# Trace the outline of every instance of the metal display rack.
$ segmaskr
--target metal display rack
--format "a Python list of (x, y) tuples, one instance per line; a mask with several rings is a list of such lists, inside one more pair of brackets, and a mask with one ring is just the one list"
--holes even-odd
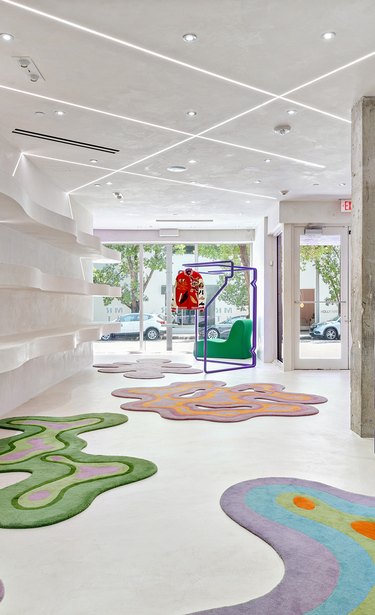
[[(215, 261), (183, 264), (184, 267), (190, 267), (197, 270), (205, 269), (198, 272), (204, 275), (224, 275), (224, 281), (212, 298), (207, 302), (204, 311), (204, 349), (202, 358), (197, 357), (197, 348), (199, 329), (198, 323), (199, 317), (198, 310), (195, 315), (195, 345), (194, 352), (196, 360), (204, 363), (204, 373), (214, 373), (252, 368), (256, 366), (256, 339), (257, 307), (257, 268), (235, 265), (232, 260), (223, 260), (221, 261)], [(253, 275), (250, 284), (252, 290), (250, 304), (251, 310), (252, 326), (251, 345), (250, 349), (251, 361), (246, 363), (221, 359), (208, 359), (207, 354), (208, 309), (225, 288), (230, 280), (234, 277), (236, 272), (243, 272), (248, 270)], [(209, 364), (228, 365), (232, 367), (223, 367), (219, 369), (209, 369)]]

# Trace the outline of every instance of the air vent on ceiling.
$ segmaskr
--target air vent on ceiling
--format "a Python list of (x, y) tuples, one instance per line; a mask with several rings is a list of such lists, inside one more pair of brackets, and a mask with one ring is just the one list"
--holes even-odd
[(156, 222), (162, 222), (166, 223), (168, 222), (177, 223), (181, 223), (200, 222), (212, 222), (215, 220), (211, 219), (191, 219), (193, 218), (187, 219), (182, 219), (175, 218), (171, 219), (156, 219)]
[(68, 145), (90, 149), (101, 152), (114, 154), (119, 152), (120, 150), (98, 145), (83, 142), (41, 133), (15, 128), (12, 133), (21, 135), (40, 139)]

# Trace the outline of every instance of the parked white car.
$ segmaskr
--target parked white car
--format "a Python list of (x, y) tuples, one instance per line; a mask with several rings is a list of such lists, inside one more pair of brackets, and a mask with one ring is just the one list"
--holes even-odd
[[(121, 332), (103, 335), (101, 339), (104, 340), (114, 339), (118, 337), (138, 338), (140, 331), (140, 317), (139, 313), (131, 313), (118, 317), (114, 322), (121, 322)], [(144, 321), (144, 326), (143, 331), (144, 339), (149, 340), (155, 340), (166, 334), (166, 322), (156, 314), (150, 314), (146, 313), (143, 315)]]
[(310, 334), (311, 338), (321, 338), (329, 340), (333, 340), (340, 339), (341, 333), (341, 318), (337, 317), (336, 319), (329, 321), (313, 324), (310, 328)]

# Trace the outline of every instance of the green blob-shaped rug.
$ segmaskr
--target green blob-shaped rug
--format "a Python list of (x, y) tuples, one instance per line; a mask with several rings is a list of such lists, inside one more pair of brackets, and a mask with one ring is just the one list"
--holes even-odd
[(81, 451), (88, 444), (77, 436), (81, 433), (119, 425), (128, 421), (127, 416), (111, 413), (77, 415), (72, 417), (16, 417), (0, 420), (0, 428), (18, 430), (24, 433), (0, 440), (0, 472), (29, 472), (31, 476), (15, 484), (0, 489), (0, 528), (27, 528), (43, 526), (59, 522), (78, 514), (88, 507), (95, 497), (107, 490), (149, 477), (157, 471), (156, 465), (147, 460), (129, 457), (85, 454)]

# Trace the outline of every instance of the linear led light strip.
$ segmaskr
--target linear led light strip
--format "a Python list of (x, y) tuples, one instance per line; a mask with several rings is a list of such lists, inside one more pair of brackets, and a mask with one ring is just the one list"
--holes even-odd
[[(0, 84), (0, 89), (22, 94), (36, 98), (69, 106), (131, 122), (144, 125), (178, 134), (185, 135), (192, 138), (200, 139), (233, 147), (264, 154), (309, 166), (317, 168), (325, 168), (325, 166), (305, 160), (251, 147), (213, 138), (203, 136), (208, 132), (223, 125), (250, 113), (273, 102), (274, 98), (267, 101), (229, 118), (201, 132), (196, 134), (144, 121), (127, 116), (117, 114), (64, 100), (46, 96), (7, 86)], [(184, 139), (171, 147), (174, 147), (185, 142)]]
[[(227, 78), (222, 75), (176, 60), (168, 56), (162, 55), (142, 47), (134, 45), (125, 41), (75, 23), (55, 16), (11, 0), (0, 0), (5, 3), (63, 24), (88, 33), (137, 50), (191, 69), (236, 84), (274, 97), (273, 99), (256, 107), (258, 108), (276, 100), (281, 99), (288, 94), (298, 90), (348, 67), (372, 56), (374, 52), (327, 73), (298, 87), (288, 91), (283, 95), (278, 96), (268, 91), (259, 89), (244, 83)], [(290, 99), (285, 99), (292, 103), (309, 109), (317, 112), (321, 111), (311, 106), (299, 103)], [(323, 114), (340, 119), (349, 123), (350, 121), (330, 113), (322, 112)], [(231, 118), (219, 124), (220, 126), (234, 120)], [(165, 148), (153, 155), (158, 155), (167, 150)], [(219, 126), (209, 128), (201, 134), (203, 134)], [(171, 147), (174, 147), (191, 139), (187, 139)], [(254, 110), (254, 108), (242, 114), (243, 115)], [(74, 191), (84, 187), (85, 186), (79, 186)], [(143, 159), (132, 164), (136, 164), (146, 159)], [(195, 136), (197, 137), (202, 136), (200, 134)], [(95, 181), (98, 181), (103, 178), (99, 178)], [(89, 182), (87, 185), (94, 182)]]
[[(4, 3), (56, 22), (123, 46), (192, 70), (215, 78), (259, 93), (271, 96), (276, 100), (283, 99), (283, 97), (345, 69), (374, 55), (375, 51), (369, 54), (326, 73), (314, 79), (288, 91), (281, 95), (277, 95), (271, 92), (225, 76), (179, 60), (138, 45), (129, 42), (77, 23), (20, 3), (13, 0), (0, 0)], [(313, 107), (306, 106), (293, 99), (292, 103), (332, 117), (344, 121), (349, 121), (336, 115), (323, 112)]]
[[(85, 163), (83, 163), (36, 154), (24, 152), (19, 156), (25, 155), (27, 157), (32, 157), (55, 161), (74, 165), (105, 170), (112, 172), (105, 176), (106, 177), (112, 174), (123, 174), (141, 177), (154, 180), (191, 186), (196, 186), (202, 188), (227, 192), (231, 193), (242, 194), (262, 199), (277, 200), (275, 197), (267, 196), (254, 193), (241, 191), (213, 186), (209, 184), (204, 184), (197, 182), (192, 183), (187, 181), (175, 180), (175, 179), (160, 177), (134, 172), (123, 170), (114, 170), (106, 167), (95, 165), (95, 166)], [(71, 190), (68, 194), (72, 194)], [(17, 167), (14, 172), (15, 175)]]

